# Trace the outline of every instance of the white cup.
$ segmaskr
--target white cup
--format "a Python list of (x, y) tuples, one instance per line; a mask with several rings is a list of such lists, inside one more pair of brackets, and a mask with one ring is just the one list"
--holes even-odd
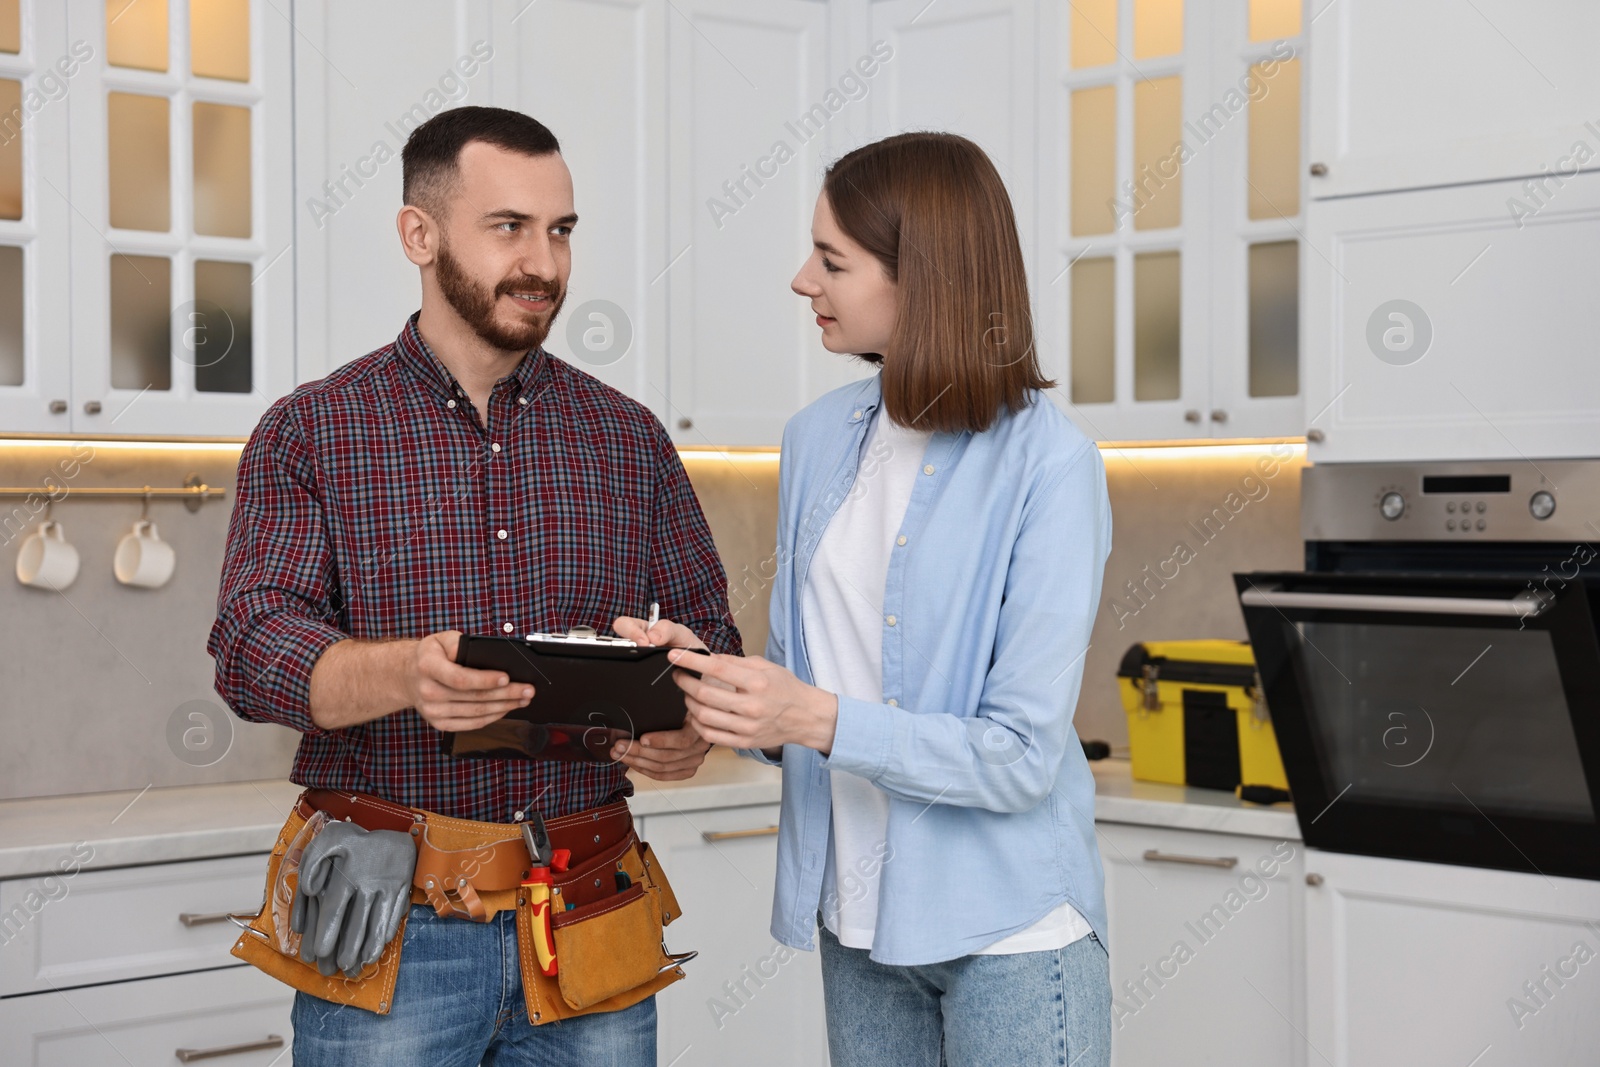
[(135, 523), (131, 531), (119, 540), (114, 555), (114, 573), (117, 580), (124, 585), (146, 588), (162, 587), (171, 577), (175, 568), (175, 552), (171, 545), (161, 540), (154, 524), (145, 519)]
[(25, 585), (60, 590), (70, 586), (77, 576), (80, 564), (79, 555), (75, 547), (65, 541), (63, 526), (57, 521), (46, 521), (32, 534), (26, 538), (20, 548), (16, 565), (16, 578)]

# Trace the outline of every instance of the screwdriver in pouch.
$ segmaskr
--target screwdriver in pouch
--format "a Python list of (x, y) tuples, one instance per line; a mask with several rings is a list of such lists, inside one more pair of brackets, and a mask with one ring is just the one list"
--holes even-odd
[(554, 943), (551, 911), (552, 871), (565, 872), (570, 860), (570, 849), (552, 849), (542, 817), (535, 812), (530, 821), (521, 826), (531, 865), (521, 885), (527, 890), (528, 900), (532, 908), (531, 923), (536, 958), (542, 973), (547, 976), (556, 976), (558, 967)]

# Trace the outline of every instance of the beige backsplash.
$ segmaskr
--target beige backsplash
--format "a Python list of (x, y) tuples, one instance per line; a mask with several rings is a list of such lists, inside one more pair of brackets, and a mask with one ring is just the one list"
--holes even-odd
[[(0, 798), (282, 777), (288, 771), (297, 735), (281, 727), (246, 723), (225, 712), (212, 687), (212, 662), (205, 652), (231, 501), (207, 504), (193, 515), (178, 502), (154, 502), (150, 514), (178, 554), (177, 573), (160, 591), (118, 586), (110, 572), (114, 543), (140, 514), (139, 501), (73, 499), (70, 489), (106, 485), (178, 485), (192, 473), (215, 485), (232, 486), (238, 452), (99, 447), (69, 480), (60, 465), (75, 455), (71, 445), (19, 446), (11, 442), (0, 450), (0, 485), (38, 485), (48, 476), (64, 482), (70, 494), (52, 509), (82, 557), (80, 577), (64, 594), (22, 587), (13, 578), (17, 549), (38, 520), (26, 501), (5, 500), (0, 513)], [(1230, 577), (1235, 570), (1301, 567), (1298, 457), (1268, 479), (1256, 471), (1264, 450), (1105, 450), (1116, 532), (1077, 717), (1081, 735), (1123, 745), (1126, 736), (1113, 672), (1128, 644), (1143, 639), (1245, 636)], [(691, 458), (686, 462), (729, 574), (731, 601), (749, 653), (763, 650), (776, 518), (777, 464), (768, 459)], [(1143, 604), (1129, 595), (1128, 582), (1144, 584)]]

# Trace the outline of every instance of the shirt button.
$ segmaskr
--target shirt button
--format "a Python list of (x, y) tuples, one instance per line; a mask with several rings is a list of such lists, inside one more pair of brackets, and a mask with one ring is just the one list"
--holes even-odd
[(513, 632), (514, 627), (512, 623), (508, 622), (503, 624), (503, 631), (508, 634)]
[(519, 405), (525, 406), (529, 403), (526, 397), (519, 397), (518, 400)]
[(902, 535), (897, 538), (897, 545), (902, 546), (907, 545), (907, 536)]
[(860, 410), (856, 410), (853, 414), (852, 419), (859, 421), (863, 416), (863, 412)]
[(505, 540), (508, 536), (507, 530), (501, 529), (497, 531), (497, 538), (501, 540)]
[(886, 617), (886, 622), (890, 627), (894, 627), (897, 622), (896, 616), (891, 614)]
[(887, 702), (888, 706), (894, 707), (898, 707), (898, 703), (896, 699), (891, 698)]
[(523, 820), (524, 816), (524, 812), (519, 810), (514, 812), (514, 820), (519, 822)]
[(452, 410), (457, 408), (457, 402), (453, 399), (448, 401), (447, 402), (447, 407)]
[(493, 452), (498, 453), (501, 451), (501, 445), (498, 443), (494, 443), (490, 446)]
[(923, 473), (926, 475), (932, 475), (935, 471), (935, 467), (930, 464), (923, 467)]

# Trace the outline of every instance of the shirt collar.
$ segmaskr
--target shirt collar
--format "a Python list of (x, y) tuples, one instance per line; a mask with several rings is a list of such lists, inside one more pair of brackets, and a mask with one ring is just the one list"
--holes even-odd
[[(417, 325), (420, 314), (420, 310), (411, 316), (397, 339), (395, 347), (402, 364), (425, 384), (447, 398), (465, 395), (452, 373), (438, 358), (421, 335)], [(511, 381), (515, 396), (532, 397), (551, 361), (541, 347), (530, 351), (519, 363), (511, 374), (497, 382), (497, 390), (503, 382)]]
[(881, 371), (871, 375), (861, 382), (861, 387), (855, 395), (854, 401), (844, 413), (844, 421), (848, 425), (870, 424), (875, 410), (879, 407), (881, 400)]

